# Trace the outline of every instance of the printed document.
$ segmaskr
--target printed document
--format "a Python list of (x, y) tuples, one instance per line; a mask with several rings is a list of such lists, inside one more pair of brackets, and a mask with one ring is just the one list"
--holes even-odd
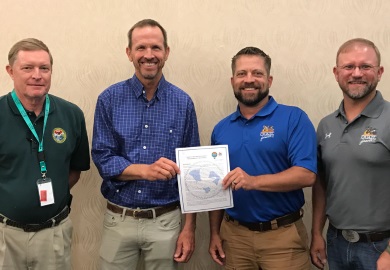
[(176, 148), (176, 161), (181, 172), (177, 175), (181, 206), (182, 213), (201, 212), (229, 208), (233, 207), (233, 200), (231, 187), (223, 191), (222, 185), (222, 181), (230, 169), (228, 147), (227, 145), (217, 145), (215, 146), (206, 146), (183, 148)]

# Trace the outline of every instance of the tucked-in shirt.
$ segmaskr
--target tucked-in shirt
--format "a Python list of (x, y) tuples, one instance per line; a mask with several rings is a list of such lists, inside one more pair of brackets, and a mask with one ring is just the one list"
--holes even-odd
[(331, 224), (339, 229), (350, 229), (362, 232), (383, 231), (390, 230), (390, 203), (389, 199), (390, 183), (390, 103), (384, 100), (381, 94), (378, 90), (376, 96), (356, 118), (350, 122), (346, 119), (343, 102), (340, 105), (339, 109), (321, 120), (317, 131), (319, 166), (319, 172), (326, 185), (326, 213)]
[[(212, 134), (212, 144), (216, 145), (227, 144), (229, 149), (230, 169), (234, 169), (238, 166), (250, 175), (255, 176), (267, 174), (276, 174), (294, 166), (302, 167), (316, 173), (317, 169), (316, 152), (316, 139), (315, 130), (307, 115), (300, 108), (278, 104), (271, 96), (266, 105), (250, 119), (243, 117), (239, 110), (219, 122), (215, 127)], [(246, 190), (241, 189), (233, 191), (234, 207), (225, 211), (236, 220), (247, 222), (269, 221), (300, 209), (304, 203), (304, 195), (302, 189), (286, 192), (269, 192), (257, 190)]]
[(38, 136), (43, 142), (47, 172), (47, 177), (51, 179), (53, 188), (54, 204), (41, 206), (38, 188), (37, 180), (42, 178), (38, 156), (38, 141), (28, 127), (9, 93), (8, 95), (0, 97), (0, 209), (0, 213), (10, 219), (25, 224), (36, 224), (45, 222), (60, 213), (69, 202), (70, 198), (69, 185), (69, 170), (81, 171), (88, 170), (90, 166), (89, 146), (84, 117), (83, 113), (79, 107), (61, 98), (50, 95), (50, 110), (44, 135), (42, 135), (44, 122), (45, 109), (37, 116), (32, 112), (26, 112), (31, 121)]
[(116, 179), (130, 164), (152, 164), (163, 156), (175, 162), (175, 148), (200, 146), (198, 127), (194, 105), (189, 95), (177, 87), (168, 82), (162, 77), (159, 83), (155, 96), (148, 102), (143, 86), (135, 75), (131, 79), (112, 85), (99, 95), (95, 113), (92, 152), (92, 157), (103, 179), (101, 190), (103, 196), (111, 202), (123, 206), (133, 208), (139, 207), (144, 208), (159, 206), (179, 201), (177, 179), (150, 181), (142, 179), (126, 181)]

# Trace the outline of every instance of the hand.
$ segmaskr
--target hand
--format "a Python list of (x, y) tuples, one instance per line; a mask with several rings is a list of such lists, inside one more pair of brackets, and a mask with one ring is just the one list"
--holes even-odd
[(226, 189), (230, 186), (231, 186), (233, 190), (237, 190), (241, 188), (248, 190), (254, 189), (254, 181), (253, 177), (249, 175), (244, 171), (241, 168), (237, 167), (226, 175), (222, 182), (223, 188)]
[(176, 176), (176, 174), (180, 173), (180, 171), (176, 163), (171, 160), (167, 159), (168, 158), (161, 157), (161, 158), (152, 164), (150, 165), (146, 165), (143, 171), (144, 176), (143, 179), (152, 180), (150, 181), (159, 180), (169, 180)]
[(219, 235), (215, 235), (211, 236), (209, 248), (209, 252), (213, 260), (220, 265), (223, 266), (225, 262), (225, 254), (222, 247), (222, 242)]
[(379, 258), (377, 262), (377, 270), (390, 270), (390, 253), (386, 251), (384, 251)]
[(181, 263), (185, 263), (189, 261), (194, 251), (195, 247), (195, 234), (194, 230), (190, 229), (186, 230), (183, 230), (180, 234), (177, 241), (175, 254), (174, 255), (174, 260), (177, 262)]
[(318, 268), (323, 270), (327, 261), (326, 249), (326, 244), (324, 238), (320, 235), (313, 235), (311, 243), (310, 251), (311, 259), (312, 263)]

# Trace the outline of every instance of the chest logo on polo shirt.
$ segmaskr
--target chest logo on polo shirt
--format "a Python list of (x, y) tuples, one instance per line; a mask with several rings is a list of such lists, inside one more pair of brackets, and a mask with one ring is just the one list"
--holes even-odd
[(273, 138), (274, 136), (274, 130), (273, 126), (263, 126), (263, 128), (261, 132), (260, 133), (260, 141), (262, 141), (264, 139)]
[(66, 140), (67, 136), (65, 130), (64, 130), (61, 128), (54, 128), (52, 132), (52, 136), (55, 142), (60, 143), (64, 143)]
[(376, 128), (371, 127), (367, 127), (361, 136), (361, 140), (359, 144), (360, 145), (364, 143), (375, 143), (377, 140), (377, 132)]

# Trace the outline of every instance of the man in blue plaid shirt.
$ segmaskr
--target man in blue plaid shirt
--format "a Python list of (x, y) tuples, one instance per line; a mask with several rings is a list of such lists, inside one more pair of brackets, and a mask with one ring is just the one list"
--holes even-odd
[(110, 86), (99, 96), (95, 112), (92, 157), (103, 179), (101, 192), (108, 201), (104, 222), (103, 238), (100, 253), (103, 269), (136, 269), (140, 255), (142, 252), (146, 269), (177, 269), (177, 262), (187, 262), (193, 253), (195, 245), (195, 214), (187, 214), (182, 231), (178, 188), (176, 175), (181, 172), (175, 162), (175, 148), (199, 146), (198, 127), (194, 105), (188, 94), (165, 80), (161, 70), (169, 55), (170, 50), (167, 44), (166, 30), (157, 22), (148, 18), (135, 24), (128, 33), (129, 42), (126, 52), (129, 59), (134, 64), (135, 73), (132, 78)]

